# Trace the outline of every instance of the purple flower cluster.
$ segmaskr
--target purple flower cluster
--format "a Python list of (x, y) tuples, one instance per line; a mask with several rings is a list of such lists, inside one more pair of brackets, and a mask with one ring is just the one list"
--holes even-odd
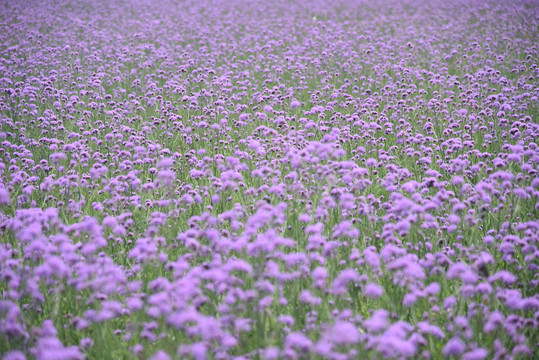
[(533, 0), (381, 1), (316, 0), (306, 1), (213, 0), (23, 1), (7, 0), (1, 5), (0, 58), (0, 357), (8, 360), (111, 358), (166, 360), (173, 359), (516, 359), (539, 358), (539, 77), (537, 36), (539, 3)]

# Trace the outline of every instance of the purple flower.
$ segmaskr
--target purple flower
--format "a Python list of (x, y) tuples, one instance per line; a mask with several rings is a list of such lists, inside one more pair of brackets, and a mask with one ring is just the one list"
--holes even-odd
[(373, 158), (370, 158), (366, 160), (366, 164), (368, 167), (372, 167), (376, 166), (378, 162), (377, 160)]
[(347, 290), (349, 284), (358, 281), (359, 277), (357, 271), (354, 269), (344, 269), (333, 281), (332, 287), (335, 294), (344, 294)]
[(384, 292), (384, 288), (377, 284), (373, 283), (369, 283), (367, 284), (366, 284), (363, 293), (364, 291), (365, 296), (372, 298), (378, 298), (382, 296)]
[(158, 173), (157, 177), (160, 183), (161, 183), (166, 186), (171, 186), (173, 183), (176, 177), (176, 175), (173, 171), (169, 170), (162, 170)]
[(358, 328), (354, 325), (348, 322), (344, 321), (337, 321), (329, 330), (326, 335), (334, 344), (345, 345), (354, 344), (358, 342), (360, 338), (360, 334)]
[(307, 337), (303, 334), (296, 332), (292, 332), (294, 333), (291, 333), (286, 336), (285, 343), (287, 347), (296, 348), (300, 349), (305, 351), (310, 349), (312, 346), (312, 341)]
[(389, 314), (386, 310), (382, 309), (380, 309), (375, 312), (370, 318), (364, 321), (364, 326), (371, 332), (379, 332), (385, 329), (389, 324), (388, 317), (389, 319)]
[(3, 356), (3, 360), (26, 360), (26, 357), (23, 352), (19, 351), (11, 351), (9, 352)]
[[(428, 2), (388, 0), (362, 7), (352, 1), (276, 2), (255, 1), (193, 1), (187, 7), (170, 1), (164, 12), (159, 1), (138, 1), (139, 5), (97, 0), (90, 6), (65, 7), (63, 2), (8, 1), (1, 9), (0, 128), (0, 333), (3, 355), (9, 358), (76, 359), (94, 355), (98, 346), (138, 358), (243, 359), (259, 357), (293, 359), (316, 357), (340, 360), (370, 356), (388, 359), (532, 357), (539, 315), (538, 270), (539, 127), (534, 116), (538, 99), (535, 27), (538, 1), (440, 1)], [(112, 332), (100, 339), (95, 327)]]
[(40, 336), (36, 343), (36, 344), (32, 351), (35, 355), (35, 358), (39, 360), (53, 360), (58, 359), (75, 360), (84, 359), (83, 353), (75, 346), (65, 347), (62, 343), (56, 336), (57, 333), (51, 320), (44, 320), (43, 326), (40, 330)]
[(327, 270), (323, 267), (318, 267), (313, 270), (311, 275), (314, 285), (319, 288), (324, 288), (327, 280), (328, 274)]
[(486, 359), (489, 353), (486, 349), (483, 348), (479, 348), (465, 353), (462, 357), (463, 360), (481, 360)]
[(0, 186), (0, 205), (5, 205), (10, 203), (10, 199), (9, 192), (4, 188)]
[(464, 352), (466, 348), (465, 344), (458, 338), (454, 337), (449, 340), (444, 346), (442, 350), (442, 354), (446, 357), (457, 356), (459, 356), (464, 353)]
[(171, 358), (167, 353), (161, 350), (159, 350), (150, 357), (150, 360), (170, 360)]

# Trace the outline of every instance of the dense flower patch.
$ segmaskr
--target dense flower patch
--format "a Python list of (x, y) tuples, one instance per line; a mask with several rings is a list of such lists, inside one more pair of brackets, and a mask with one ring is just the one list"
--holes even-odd
[(522, 359), (539, 357), (539, 237), (538, 52), (539, 5), (537, 1), (441, 0), (321, 1), (256, 0), (136, 1), (10, 1), (0, 3), (0, 356), (9, 359), (337, 359)]

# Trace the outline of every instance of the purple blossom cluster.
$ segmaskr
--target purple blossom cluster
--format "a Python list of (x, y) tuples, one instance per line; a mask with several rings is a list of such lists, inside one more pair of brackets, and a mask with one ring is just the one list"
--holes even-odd
[(538, 57), (539, 2), (532, 0), (379, 0), (320, 0), (300, 1), (218, 0), (24, 1), (4, 0), (0, 8), (0, 357), (7, 360), (102, 359), (114, 358), (163, 360), (176, 359), (526, 359), (539, 358), (539, 77)]

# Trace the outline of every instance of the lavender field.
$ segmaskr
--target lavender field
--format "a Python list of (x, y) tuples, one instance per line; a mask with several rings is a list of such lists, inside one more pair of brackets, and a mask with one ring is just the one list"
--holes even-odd
[(539, 1), (533, 0), (192, 0), (180, 1), (150, 0), (1, 0), (0, 5), (0, 357), (7, 360), (132, 359), (168, 360), (173, 359), (539, 359)]

